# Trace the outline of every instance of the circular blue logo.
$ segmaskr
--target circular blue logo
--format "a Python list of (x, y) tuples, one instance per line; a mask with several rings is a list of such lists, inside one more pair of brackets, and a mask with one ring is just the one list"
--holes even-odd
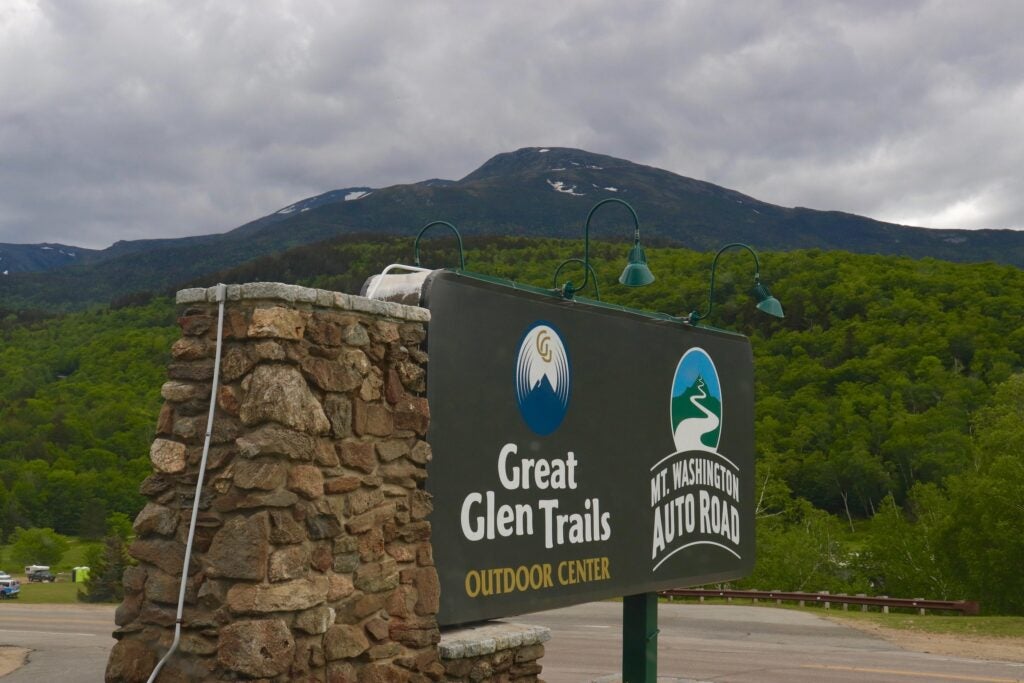
[(515, 365), (515, 389), (518, 406), (523, 419), (533, 432), (540, 436), (550, 435), (559, 427), (567, 411), (571, 390), (571, 367), (567, 349), (557, 329), (548, 322), (540, 320), (535, 322), (526, 330), (519, 344)]

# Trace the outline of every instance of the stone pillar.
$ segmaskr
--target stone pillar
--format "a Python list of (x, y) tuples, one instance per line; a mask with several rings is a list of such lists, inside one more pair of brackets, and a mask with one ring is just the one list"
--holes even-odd
[[(187, 587), (181, 644), (161, 673), (159, 681), (262, 679), (270, 681), (422, 681), (444, 677), (437, 649), (438, 582), (430, 545), (430, 497), (423, 488), (431, 449), (424, 440), (430, 418), (426, 399), (424, 338), (429, 313), (423, 309), (287, 285), (258, 283), (228, 287), (220, 390)], [(148, 502), (135, 521), (136, 538), (129, 551), (139, 563), (124, 574), (125, 597), (116, 614), (115, 644), (107, 664), (106, 681), (144, 682), (172, 641), (180, 572), (205, 433), (214, 362), (217, 308), (213, 288), (180, 291), (182, 338), (174, 344), (151, 456), (154, 471), (140, 487)]]

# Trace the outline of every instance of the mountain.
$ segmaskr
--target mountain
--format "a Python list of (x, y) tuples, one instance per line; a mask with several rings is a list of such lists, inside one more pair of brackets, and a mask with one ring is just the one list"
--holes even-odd
[(332, 191), (302, 200), (283, 208), (268, 216), (263, 217), (239, 227), (229, 233), (237, 237), (258, 233), (268, 226), (293, 219), (307, 212), (325, 205), (336, 203), (341, 203), (363, 199), (374, 191), (371, 187), (352, 187)]
[(560, 424), (565, 413), (565, 407), (551, 384), (546, 373), (531, 389), (520, 404), (520, 409), (526, 421), (535, 432), (540, 435), (547, 435), (552, 433)]
[[(497, 155), (459, 181), (437, 179), (382, 188), (357, 187), (340, 189), (303, 200), (225, 233), (198, 237), (120, 242), (90, 256), (90, 262), (37, 273), (17, 273), (0, 278), (0, 303), (30, 303), (52, 307), (75, 308), (141, 290), (162, 291), (261, 256), (347, 234), (412, 235), (430, 220), (445, 220), (456, 225), (464, 235), (502, 235), (580, 238), (589, 208), (602, 199), (616, 197), (629, 202), (638, 213), (643, 239), (708, 251), (730, 241), (741, 241), (763, 250), (810, 248), (937, 258), (955, 261), (995, 261), (1024, 267), (1024, 232), (1005, 230), (935, 230), (897, 225), (841, 212), (779, 207), (716, 185), (617, 158), (576, 149), (531, 147)], [(599, 240), (627, 240), (631, 235), (631, 221), (624, 210), (609, 206), (594, 217), (591, 236)]]
[(101, 252), (93, 250), (54, 243), (26, 244), (12, 244), (0, 243), (0, 275), (8, 275), (12, 273), (55, 270), (67, 266), (93, 262)]

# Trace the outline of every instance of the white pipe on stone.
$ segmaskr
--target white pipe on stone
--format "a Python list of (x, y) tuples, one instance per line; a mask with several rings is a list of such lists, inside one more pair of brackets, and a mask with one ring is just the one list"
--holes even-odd
[(215, 298), (218, 303), (218, 314), (216, 346), (212, 385), (206, 432), (195, 492), (189, 529), (185, 550), (177, 607), (174, 638), (169, 649), (157, 664), (147, 682), (153, 683), (166, 662), (176, 650), (180, 642), (189, 566), (197, 521), (201, 494), (210, 445), (217, 398), (222, 345), (224, 312), (226, 296), (226, 285), (218, 284), (215, 291)]
[[(365, 297), (371, 299), (376, 298), (385, 299), (397, 295), (419, 295), (424, 280), (432, 270), (428, 268), (397, 263), (393, 263), (384, 268), (381, 273), (368, 279)], [(400, 276), (390, 275), (391, 270), (400, 269), (410, 271), (410, 275)]]

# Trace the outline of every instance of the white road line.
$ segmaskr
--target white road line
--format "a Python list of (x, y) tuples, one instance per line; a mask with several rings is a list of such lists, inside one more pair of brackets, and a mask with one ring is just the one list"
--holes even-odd
[(97, 634), (89, 633), (63, 632), (56, 632), (42, 631), (23, 629), (0, 629), (0, 633), (4, 633), (25, 634), (29, 633), (46, 635), (65, 636), (82, 636), (93, 637)]

